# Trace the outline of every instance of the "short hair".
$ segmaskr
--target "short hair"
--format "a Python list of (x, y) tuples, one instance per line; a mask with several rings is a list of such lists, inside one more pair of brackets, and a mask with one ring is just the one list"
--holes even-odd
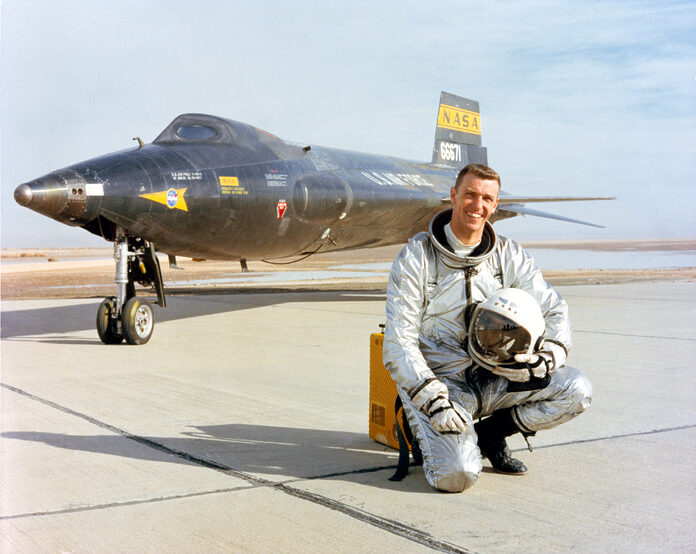
[(457, 191), (465, 175), (469, 173), (472, 173), (478, 177), (483, 179), (496, 180), (500, 190), (501, 180), (499, 175), (495, 170), (488, 166), (483, 164), (468, 164), (458, 174), (455, 184), (455, 189)]

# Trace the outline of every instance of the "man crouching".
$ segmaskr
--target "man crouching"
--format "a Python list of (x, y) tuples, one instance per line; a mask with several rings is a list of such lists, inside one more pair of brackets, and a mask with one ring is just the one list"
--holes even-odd
[[(423, 454), (424, 472), (429, 483), (440, 491), (463, 492), (478, 480), (484, 455), (497, 472), (519, 475), (528, 472), (524, 463), (511, 457), (505, 438), (519, 432), (526, 436), (554, 427), (582, 413), (591, 404), (591, 384), (581, 371), (564, 365), (571, 342), (567, 304), (543, 278), (531, 257), (515, 242), (496, 235), (488, 221), (497, 207), (501, 177), (492, 169), (482, 164), (471, 164), (462, 169), (450, 194), (453, 207), (434, 216), (428, 232), (417, 233), (404, 247), (392, 266), (387, 293), (384, 362), (398, 388), (406, 415)], [(536, 309), (541, 315), (541, 328), (534, 322)], [(508, 289), (517, 289), (510, 294), (500, 293)], [(530, 304), (519, 295), (533, 298)], [(472, 418), (485, 418), (474, 424)]]

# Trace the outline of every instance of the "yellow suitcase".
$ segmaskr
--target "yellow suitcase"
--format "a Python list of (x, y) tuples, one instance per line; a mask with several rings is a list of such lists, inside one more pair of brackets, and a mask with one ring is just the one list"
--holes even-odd
[(396, 428), (395, 405), (397, 394), (396, 386), (389, 373), (384, 367), (382, 356), (384, 334), (381, 332), (370, 334), (370, 375), (369, 398), (369, 435), (373, 440), (398, 450), (399, 446)]

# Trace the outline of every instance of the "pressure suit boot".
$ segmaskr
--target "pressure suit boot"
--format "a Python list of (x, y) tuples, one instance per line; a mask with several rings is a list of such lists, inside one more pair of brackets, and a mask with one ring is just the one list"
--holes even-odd
[(495, 470), (500, 473), (516, 475), (525, 474), (529, 469), (519, 460), (512, 457), (505, 438), (521, 431), (513, 420), (510, 408), (494, 412), (491, 416), (478, 422), (473, 426), (478, 437), (478, 445), (482, 455), (488, 459)]

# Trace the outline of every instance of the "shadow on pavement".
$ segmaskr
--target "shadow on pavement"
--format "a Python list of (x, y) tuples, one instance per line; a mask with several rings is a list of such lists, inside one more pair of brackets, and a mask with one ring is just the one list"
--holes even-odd
[[(189, 437), (138, 437), (134, 439), (119, 434), (99, 435), (73, 435), (43, 432), (5, 432), (0, 435), (5, 441), (12, 440), (30, 441), (68, 450), (97, 453), (142, 460), (191, 465), (197, 465), (195, 458), (237, 471), (263, 478), (268, 476), (303, 479), (338, 476), (345, 480), (357, 479), (363, 473), (380, 469), (387, 470), (384, 479), (384, 487), (391, 488), (395, 485), (387, 480), (396, 463), (399, 454), (394, 450), (389, 450), (360, 433), (240, 424), (197, 427), (185, 434)], [(11, 448), (10, 442), (5, 442), (6, 448)]]
[[(167, 299), (168, 305), (165, 310), (154, 305), (156, 323), (280, 304), (292, 302), (324, 302), (374, 300), (380, 296), (370, 292), (325, 291), (321, 292), (293, 292), (250, 294), (212, 295), (206, 294), (191, 296), (171, 297)], [(41, 308), (7, 311), (2, 311), (0, 338), (9, 338), (29, 336), (36, 340), (36, 335), (55, 333), (66, 333), (96, 329), (96, 311), (102, 299), (95, 299), (93, 303), (82, 303)], [(51, 337), (52, 342), (63, 342), (55, 337)], [(94, 344), (102, 344), (97, 340)]]

